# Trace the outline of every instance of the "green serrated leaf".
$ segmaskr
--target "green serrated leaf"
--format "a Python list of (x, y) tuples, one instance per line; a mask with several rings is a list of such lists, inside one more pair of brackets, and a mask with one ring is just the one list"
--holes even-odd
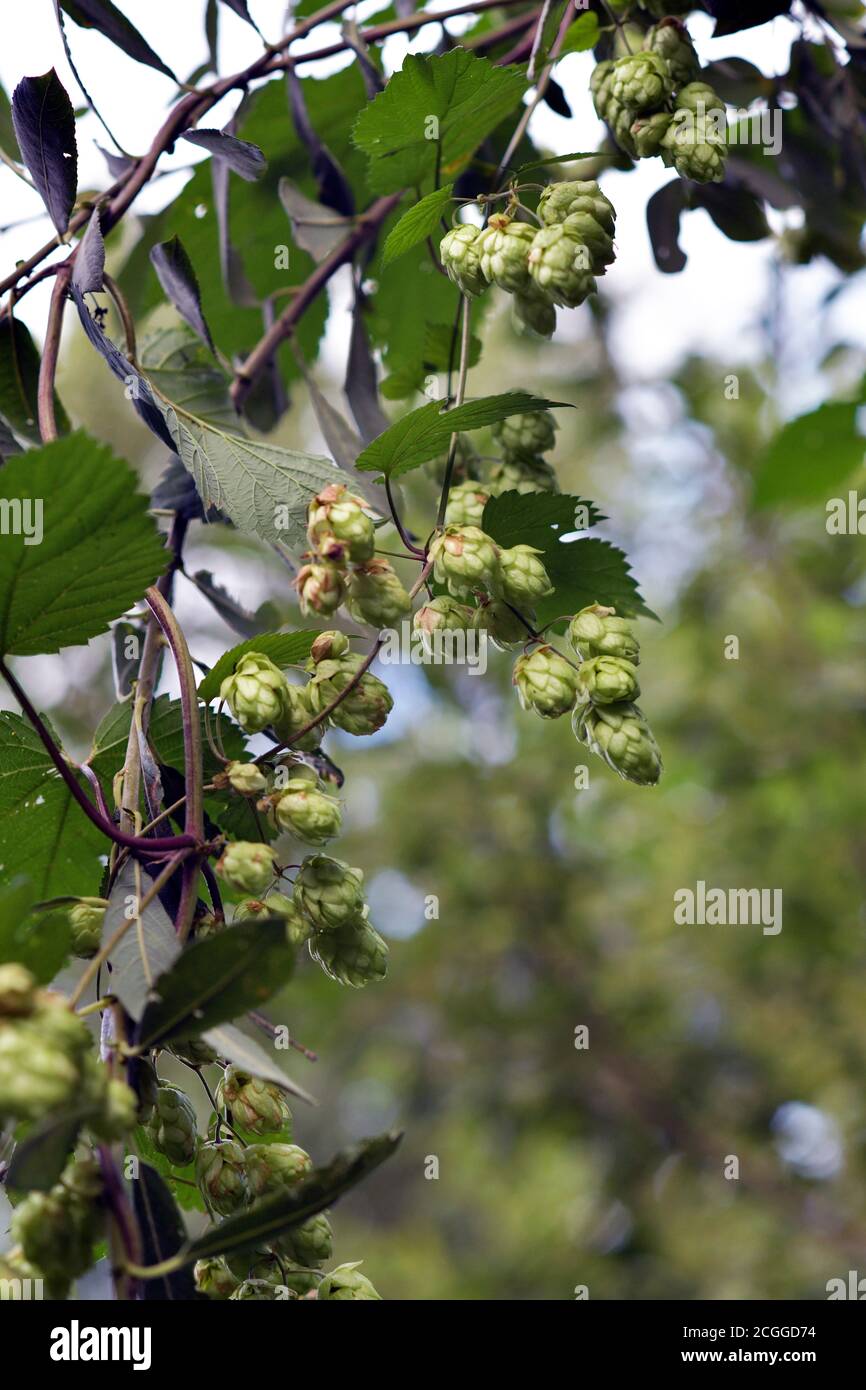
[(572, 53), (585, 51), (594, 47), (598, 41), (600, 29), (598, 14), (591, 11), (578, 17), (568, 28), (559, 55), (560, 59)]
[(249, 639), (233, 647), (223, 654), (198, 686), (198, 697), (207, 704), (217, 697), (223, 680), (232, 673), (241, 656), (252, 650), (266, 655), (278, 666), (283, 668), (304, 663), (307, 659), (313, 642), (318, 635), (316, 630), (302, 630), (290, 633), (265, 633)]
[(623, 552), (608, 542), (595, 538), (565, 541), (561, 538), (604, 519), (592, 503), (579, 498), (543, 493), (523, 495), (510, 491), (488, 501), (482, 517), (482, 529), (506, 549), (518, 544), (531, 544), (543, 552), (541, 558), (555, 588), (555, 593), (536, 606), (538, 626), (543, 626), (559, 616), (573, 613), (595, 602), (614, 606), (622, 616), (655, 616), (644, 603)]
[(138, 1032), (137, 1044), (141, 1050), (179, 1038), (195, 1037), (262, 1004), (286, 983), (294, 969), (294, 953), (286, 941), (285, 922), (281, 920), (258, 921), (241, 924), (211, 939), (189, 946), (176, 961), (173, 967), (155, 983), (156, 998), (145, 1009)]
[[(0, 870), (5, 876), (15, 872), (29, 876), (35, 898), (44, 899), (61, 895), (92, 895), (97, 887), (108, 842), (78, 807), (30, 725), (12, 712), (0, 712)], [(80, 779), (85, 790), (88, 784)]]
[(862, 464), (866, 444), (858, 425), (858, 404), (851, 402), (831, 402), (794, 420), (784, 426), (757, 463), (754, 490), (754, 505), (759, 508), (786, 503), (800, 504), (825, 503), (831, 489), (845, 482)]
[(453, 182), (429, 193), (403, 214), (390, 232), (385, 242), (382, 259), (383, 268), (431, 235), (438, 228), (445, 208), (450, 200)]
[(191, 1243), (183, 1253), (187, 1263), (213, 1255), (227, 1254), (267, 1244), (281, 1233), (303, 1222), (331, 1205), (389, 1157), (397, 1149), (402, 1136), (398, 1133), (389, 1133), (365, 1141), (351, 1149), (341, 1152), (325, 1167), (315, 1171), (291, 1190), (260, 1201), (249, 1210), (228, 1218)]
[(406, 415), (370, 443), (359, 456), (356, 467), (362, 471), (377, 471), (390, 478), (398, 477), (441, 453), (455, 431), (472, 431), (513, 415), (566, 405), (561, 402), (552, 402), (521, 391), (512, 391), (499, 395), (481, 398), (444, 412), (441, 402), (434, 400)]
[(83, 642), (107, 630), (163, 571), (167, 555), (153, 520), (147, 514), (147, 500), (136, 491), (133, 471), (109, 449), (80, 431), (8, 462), (0, 473), (0, 508), (10, 518), (0, 551), (0, 652), (27, 655), (53, 652)]
[(437, 144), (441, 145), (440, 170), (451, 179), (466, 165), (483, 139), (518, 106), (528, 85), (523, 68), (499, 66), (460, 47), (442, 55), (407, 55), (400, 71), (392, 76), (384, 91), (361, 110), (352, 132), (353, 143), (370, 157), (369, 183), (372, 190), (380, 194), (422, 184), (434, 174), (437, 162)]

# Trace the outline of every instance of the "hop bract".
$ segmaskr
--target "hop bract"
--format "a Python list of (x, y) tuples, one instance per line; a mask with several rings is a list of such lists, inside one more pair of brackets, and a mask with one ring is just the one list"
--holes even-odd
[(488, 283), (481, 269), (479, 246), (479, 229), (470, 224), (462, 224), (447, 232), (440, 243), (439, 252), (442, 265), (449, 277), (463, 293), (471, 297), (477, 297), (485, 291)]
[(662, 761), (658, 746), (647, 722), (638, 706), (630, 702), (599, 706), (590, 705), (576, 711), (573, 722), (577, 736), (623, 778), (639, 785), (654, 785), (659, 781), (662, 771)]
[(435, 537), (428, 550), (428, 558), (434, 562), (434, 575), (438, 582), (445, 584), (452, 595), (459, 599), (471, 596), (476, 589), (494, 589), (499, 582), (499, 548), (488, 535), (475, 526), (448, 526)]
[(622, 658), (635, 664), (640, 664), (639, 643), (627, 621), (617, 616), (614, 608), (596, 604), (582, 610), (572, 618), (568, 631), (568, 640), (573, 648), (584, 661), (596, 656), (608, 655)]
[(383, 979), (387, 972), (388, 947), (384, 940), (367, 919), (365, 913), (333, 930), (319, 934), (310, 942), (310, 952), (326, 973), (341, 984), (359, 988), (376, 979)]
[(245, 1164), (245, 1150), (233, 1140), (206, 1141), (199, 1146), (195, 1163), (196, 1179), (208, 1205), (220, 1215), (227, 1216), (238, 1210), (246, 1204), (249, 1196)]
[(497, 214), (490, 218), (488, 225), (480, 235), (478, 241), (481, 269), (486, 280), (496, 284), (509, 293), (519, 293), (525, 291), (529, 283), (528, 255), (533, 239), (533, 228), (527, 223), (515, 222), (505, 215)]
[(365, 508), (364, 500), (351, 493), (344, 483), (333, 483), (322, 490), (311, 502), (308, 511), (307, 537), (312, 550), (326, 559), (362, 563), (372, 558), (375, 544), (375, 532), (372, 520)]
[(569, 308), (578, 307), (597, 287), (592, 271), (592, 254), (584, 242), (567, 226), (557, 224), (539, 229), (535, 235), (529, 255), (529, 270), (536, 285), (556, 303)]
[(515, 664), (513, 678), (522, 707), (526, 710), (531, 710), (545, 718), (557, 718), (570, 711), (574, 705), (577, 691), (577, 671), (570, 663), (550, 646), (542, 646), (534, 649), (531, 653), (520, 656)]
[(251, 1133), (262, 1135), (284, 1133), (291, 1130), (292, 1116), (285, 1092), (273, 1082), (263, 1080), (240, 1068), (229, 1065), (219, 1083), (216, 1092), (217, 1105), (222, 1111), (230, 1113), (232, 1123)]
[(363, 872), (339, 860), (323, 855), (313, 855), (305, 859), (294, 882), (294, 898), (300, 910), (321, 931), (331, 931), (359, 916), (363, 908)]
[(270, 884), (275, 874), (275, 853), (269, 846), (256, 842), (235, 841), (227, 844), (216, 866), (217, 871), (234, 889), (252, 895), (260, 895)]
[(248, 733), (260, 732), (280, 717), (284, 707), (286, 680), (282, 673), (264, 653), (247, 652), (239, 660), (232, 675), (223, 680), (220, 687), (220, 698), (226, 702), (238, 723)]
[(324, 616), (331, 616), (345, 600), (346, 588), (344, 573), (336, 562), (322, 559), (304, 565), (297, 574), (295, 582), (301, 614), (308, 617), (313, 613)]

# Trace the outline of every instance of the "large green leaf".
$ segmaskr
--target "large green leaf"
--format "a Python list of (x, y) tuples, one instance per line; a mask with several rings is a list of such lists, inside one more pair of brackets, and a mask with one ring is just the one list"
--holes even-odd
[(386, 193), (421, 184), (433, 175), (437, 162), (437, 146), (441, 145), (440, 168), (445, 177), (453, 177), (464, 167), (485, 137), (518, 106), (528, 85), (523, 68), (500, 66), (458, 47), (445, 55), (407, 55), (400, 71), (393, 75), (383, 92), (361, 110), (351, 135), (356, 145), (370, 157), (369, 184), (375, 192)]
[(294, 954), (286, 940), (284, 920), (268, 920), (241, 924), (224, 933), (187, 948), (169, 971), (156, 982), (156, 999), (149, 1003), (142, 1016), (137, 1042), (142, 1049), (177, 1038), (195, 1037), (262, 1004), (286, 983), (293, 971)]
[(249, 1210), (230, 1217), (213, 1227), (188, 1246), (184, 1252), (187, 1262), (215, 1255), (228, 1254), (264, 1245), (292, 1227), (298, 1225), (330, 1206), (383, 1162), (396, 1150), (402, 1136), (398, 1133), (389, 1133), (362, 1142), (353, 1148), (341, 1152), (326, 1166), (317, 1170), (290, 1190), (259, 1201)]
[(136, 478), (131, 469), (109, 449), (80, 431), (11, 461), (0, 471), (0, 505), (13, 533), (4, 535), (0, 547), (0, 652), (26, 655), (46, 653), (84, 642), (106, 630), (152, 584), (165, 567), (166, 552), (153, 520), (147, 514), (147, 500), (135, 491)]
[(623, 552), (608, 542), (595, 538), (565, 541), (561, 539), (601, 519), (593, 504), (579, 498), (541, 493), (523, 495), (510, 491), (488, 501), (482, 519), (482, 528), (506, 549), (518, 544), (530, 544), (542, 551), (542, 559), (556, 592), (536, 606), (538, 624), (542, 626), (559, 616), (573, 613), (595, 602), (615, 607), (622, 616), (655, 616), (644, 603)]
[(858, 405), (851, 402), (832, 402), (787, 423), (757, 462), (753, 503), (760, 508), (782, 503), (808, 504), (827, 501), (831, 489), (843, 483), (861, 466), (866, 443), (858, 426)]
[[(30, 911), (36, 895), (29, 880), (20, 877), (12, 879), (0, 892), (0, 964), (16, 962), (26, 965), (40, 984), (48, 984), (68, 960), (71, 935), (67, 912), (61, 911), (34, 913)], [(7, 874), (11, 866), (4, 865)]]
[(521, 391), (510, 391), (499, 395), (481, 398), (444, 412), (441, 401), (434, 400), (404, 416), (370, 443), (359, 456), (356, 467), (362, 471), (376, 471), (390, 478), (398, 477), (441, 453), (448, 445), (452, 432), (474, 430), (514, 415), (564, 405)]
[(109, 843), (78, 807), (30, 725), (10, 711), (0, 713), (0, 872), (5, 877), (20, 873), (30, 877), (35, 897), (42, 899), (63, 895), (93, 895), (97, 889), (101, 872), (100, 857), (106, 854)]
[[(16, 434), (31, 444), (39, 444), (41, 440), (37, 415), (37, 393), (40, 364), (40, 354), (27, 327), (10, 312), (0, 323), (0, 417)], [(70, 424), (55, 392), (54, 400), (55, 418), (59, 433), (67, 433)]]
[(283, 668), (304, 663), (309, 655), (312, 644), (318, 634), (314, 629), (287, 633), (265, 633), (244, 641), (225, 652), (198, 686), (198, 697), (207, 703), (217, 697), (223, 680), (233, 672), (242, 655), (251, 651), (266, 655), (278, 666)]
[(453, 183), (449, 183), (422, 198), (403, 214), (388, 235), (383, 248), (382, 264), (383, 268), (434, 233), (439, 226), (450, 199)]

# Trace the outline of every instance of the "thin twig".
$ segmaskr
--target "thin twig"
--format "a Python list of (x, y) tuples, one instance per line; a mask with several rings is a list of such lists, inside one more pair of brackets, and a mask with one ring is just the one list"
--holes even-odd
[(59, 438), (55, 415), (55, 382), (64, 314), (71, 269), (67, 264), (57, 274), (51, 297), (47, 327), (39, 373), (37, 393), (38, 420), (41, 439), (46, 444)]
[[(463, 295), (463, 304), (460, 361), (455, 406), (463, 405), (468, 374), (469, 352), (471, 341), (471, 301), (468, 295)], [(454, 467), (459, 436), (458, 431), (451, 434), (448, 455), (435, 528), (440, 531), (443, 526)]]

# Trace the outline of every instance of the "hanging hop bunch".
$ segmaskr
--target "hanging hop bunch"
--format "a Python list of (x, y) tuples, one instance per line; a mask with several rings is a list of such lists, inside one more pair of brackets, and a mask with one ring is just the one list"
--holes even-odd
[(720, 181), (724, 178), (727, 149), (726, 107), (712, 88), (700, 80), (700, 63), (685, 25), (669, 14), (667, 8), (652, 12), (667, 15), (645, 33), (642, 50), (597, 64), (590, 83), (597, 114), (606, 122), (619, 146), (634, 159), (659, 155), (683, 177), (700, 182)]
[(558, 484), (552, 466), (541, 456), (555, 446), (556, 423), (550, 411), (543, 410), (510, 417), (493, 425), (492, 432), (503, 453), (502, 459), (490, 466), (487, 486), (494, 496), (512, 489), (524, 494), (540, 491), (558, 492)]
[(386, 975), (388, 946), (369, 921), (368, 908), (364, 899), (362, 870), (325, 855), (312, 855), (304, 860), (294, 882), (294, 901), (299, 912), (312, 928), (309, 946), (311, 956), (329, 976), (342, 984), (358, 988)]
[(349, 652), (347, 639), (341, 633), (324, 633), (314, 642), (308, 664), (311, 678), (306, 690), (313, 714), (321, 714), (339, 695), (345, 695), (329, 716), (332, 723), (347, 733), (361, 736), (372, 734), (383, 726), (393, 706), (393, 701), (385, 683), (366, 670), (356, 679), (363, 664), (362, 658)]
[(329, 616), (344, 604), (354, 619), (380, 628), (393, 625), (410, 611), (411, 600), (389, 560), (374, 555), (375, 531), (372, 518), (363, 499), (352, 494), (344, 483), (334, 483), (322, 490), (310, 504), (308, 511), (307, 537), (311, 550), (309, 561), (299, 572), (296, 583), (302, 613)]
[(12, 1240), (20, 1247), (27, 1262), (52, 1282), (54, 1296), (65, 1297), (70, 1281), (84, 1273), (93, 1262), (93, 1247), (101, 1232), (102, 1212), (99, 1200), (102, 1192), (102, 1180), (95, 1158), (89, 1156), (70, 1160), (64, 1169), (58, 1182), (47, 1191), (32, 1191), (14, 1208), (11, 1223)]
[(661, 776), (662, 762), (656, 741), (642, 712), (635, 702), (640, 693), (636, 669), (639, 662), (639, 645), (628, 624), (609, 607), (594, 604), (572, 617), (568, 632), (569, 642), (582, 661), (577, 674), (576, 700), (572, 720), (576, 736), (624, 779), (642, 785), (655, 785)]
[(215, 1097), (218, 1109), (229, 1117), (232, 1124), (248, 1132), (259, 1135), (291, 1134), (292, 1116), (284, 1090), (272, 1082), (263, 1080), (235, 1066), (229, 1065), (217, 1086)]

